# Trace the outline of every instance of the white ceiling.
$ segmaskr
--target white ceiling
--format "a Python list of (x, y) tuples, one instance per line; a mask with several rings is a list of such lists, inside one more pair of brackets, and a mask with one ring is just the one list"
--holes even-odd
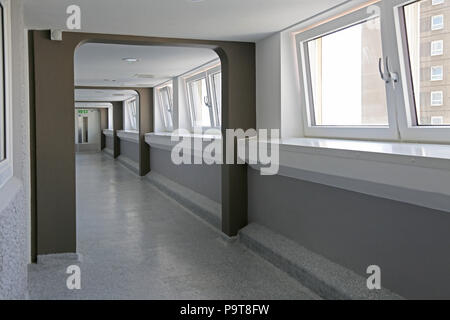
[[(106, 86), (111, 87), (128, 86), (133, 87), (138, 86), (152, 87), (218, 58), (217, 54), (213, 51), (209, 49), (153, 46), (141, 46), (106, 44), (96, 44), (93, 43), (80, 46), (75, 53), (75, 82), (77, 86)], [(138, 62), (129, 62), (123, 61), (123, 58), (137, 58)], [(145, 75), (145, 78), (140, 77), (139, 75)]]
[(82, 32), (91, 32), (153, 36), (221, 40), (246, 41), (255, 42), (298, 22), (308, 18), (329, 8), (347, 1), (343, 0), (205, 0), (201, 1), (183, 0), (25, 0), (25, 24), (31, 29), (65, 29), (67, 16), (66, 9), (69, 5), (75, 4), (81, 6), (82, 24)]
[(137, 96), (137, 92), (130, 90), (106, 90), (84, 89), (75, 89), (75, 102), (105, 102), (124, 101), (136, 96)]

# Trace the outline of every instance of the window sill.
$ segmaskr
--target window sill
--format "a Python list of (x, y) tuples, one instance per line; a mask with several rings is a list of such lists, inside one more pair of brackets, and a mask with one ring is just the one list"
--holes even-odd
[(139, 132), (137, 131), (123, 130), (119, 130), (121, 131), (117, 131), (117, 136), (122, 140), (123, 140), (135, 143), (139, 143)]
[[(450, 145), (381, 142), (327, 139), (299, 138), (290, 138), (270, 143), (279, 144), (280, 155), (278, 164), (280, 168), (279, 175), (281, 175), (381, 197), (450, 212)], [(256, 169), (261, 169), (262, 164), (250, 165)], [(247, 155), (246, 163), (251, 162)]]
[(107, 136), (112, 137), (113, 135), (113, 130), (109, 129), (104, 129), (103, 132), (104, 135)]
[[(190, 154), (200, 158), (203, 154), (204, 147), (213, 143), (219, 143), (218, 149), (220, 149), (220, 153), (216, 154), (221, 156), (222, 152), (221, 144), (222, 140), (221, 136), (212, 135), (192, 134), (178, 134), (176, 135), (170, 132), (160, 132), (156, 133), (146, 133), (145, 138), (146, 143), (150, 145), (150, 147), (159, 149), (167, 151), (172, 151), (174, 147), (180, 143), (184, 139), (191, 139), (191, 147)], [(176, 137), (179, 138), (179, 141), (172, 141), (172, 137)]]

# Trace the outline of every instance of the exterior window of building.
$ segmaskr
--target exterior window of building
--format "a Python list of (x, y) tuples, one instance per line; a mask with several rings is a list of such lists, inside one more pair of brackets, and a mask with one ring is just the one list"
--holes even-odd
[(431, 17), (431, 30), (440, 30), (444, 28), (444, 16), (442, 15), (436, 15)]
[(431, 81), (439, 81), (443, 80), (443, 66), (432, 66), (431, 69)]
[(443, 92), (441, 91), (432, 91), (430, 95), (431, 97), (431, 106), (442, 106), (443, 104)]
[(443, 125), (444, 123), (444, 118), (441, 116), (433, 116), (435, 117), (431, 117), (431, 124), (434, 125)]
[(434, 56), (443, 55), (443, 47), (444, 45), (443, 40), (436, 40), (431, 42), (431, 56)]
[(443, 4), (444, 2), (444, 0), (432, 0), (432, 4), (433, 6)]

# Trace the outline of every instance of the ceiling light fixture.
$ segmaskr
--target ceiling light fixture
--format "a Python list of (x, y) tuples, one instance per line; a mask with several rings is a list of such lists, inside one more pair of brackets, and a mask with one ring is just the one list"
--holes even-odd
[(132, 58), (128, 57), (129, 58), (124, 58), (121, 60), (128, 62), (137, 62), (140, 60), (136, 58)]

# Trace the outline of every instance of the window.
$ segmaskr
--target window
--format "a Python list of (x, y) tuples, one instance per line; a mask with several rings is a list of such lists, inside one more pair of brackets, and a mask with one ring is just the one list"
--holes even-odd
[(440, 30), (444, 28), (444, 16), (442, 15), (431, 16), (431, 30)]
[(158, 88), (157, 90), (161, 114), (166, 130), (169, 131), (173, 130), (173, 87), (171, 83)]
[(9, 1), (0, 0), (0, 188), (13, 176), (12, 147), (12, 125), (10, 95), (11, 97), (10, 86), (10, 59), (10, 22), (9, 18), (10, 12)]
[(444, 0), (432, 0), (432, 6), (439, 5), (444, 3)]
[(382, 49), (379, 17), (372, 21), (366, 21), (324, 36), (308, 41), (309, 64), (311, 75), (311, 84), (313, 91), (312, 103), (315, 125), (337, 126), (388, 125), (385, 88), (383, 82), (379, 81), (377, 57), (382, 56)]
[(431, 51), (430, 55), (432, 56), (436, 56), (443, 55), (443, 40), (436, 40), (431, 42)]
[(221, 126), (221, 75), (220, 67), (214, 67), (190, 77), (186, 81), (186, 85), (192, 123), (193, 128), (200, 127), (204, 128), (219, 127)]
[(441, 91), (432, 91), (430, 95), (431, 97), (431, 106), (442, 106), (443, 104), (443, 92)]
[(0, 1), (0, 28), (1, 26), (0, 39), (0, 161), (5, 160), (6, 156), (6, 108), (5, 97), (6, 93), (5, 82), (5, 73), (4, 68), (5, 70), (4, 43), (4, 18), (3, 5)]
[[(336, 18), (328, 18), (311, 26), (305, 26), (303, 30), (296, 34), (297, 51), (300, 80), (303, 125), (305, 136), (320, 137), (441, 142), (450, 142), (450, 128), (444, 128), (450, 124), (450, 106), (447, 101), (447, 86), (444, 71), (450, 62), (450, 55), (444, 51), (444, 41), (450, 34), (450, 29), (444, 23), (444, 7), (430, 8), (439, 2), (428, 0), (415, 1), (407, 0), (382, 0), (368, 3), (353, 9), (348, 3), (345, 13), (337, 13)], [(430, 20), (433, 30), (441, 30), (438, 39), (430, 30)]]
[(443, 66), (432, 66), (431, 69), (431, 78), (430, 76), (431, 81), (439, 81), (443, 80)]
[(435, 117), (431, 117), (431, 124), (434, 125), (443, 125), (444, 121), (444, 118), (441, 116), (433, 116)]
[[(432, 57), (426, 57), (420, 54), (420, 48), (428, 41), (429, 35), (424, 30), (422, 26), (425, 18), (429, 15), (426, 0), (414, 2), (403, 7), (405, 28), (407, 39), (407, 50), (411, 71), (411, 81), (410, 88), (414, 97), (412, 102), (415, 124), (422, 126), (432, 126), (437, 124), (432, 121), (432, 117), (438, 117), (442, 116), (442, 122), (437, 125), (450, 125), (450, 110), (444, 94), (445, 90), (442, 90), (449, 85), (440, 83), (434, 84), (432, 81), (443, 80), (444, 75), (443, 66), (450, 62), (450, 55), (444, 52), (443, 47), (443, 40), (436, 40), (431, 42)], [(431, 78), (431, 82), (421, 79), (420, 70), (429, 66), (434, 62), (438, 62), (441, 66), (431, 66)], [(443, 35), (450, 34), (450, 28), (443, 27)], [(432, 12), (440, 12), (444, 9), (436, 9)], [(432, 20), (436, 17), (442, 16), (443, 14), (432, 16)], [(429, 96), (429, 105), (426, 101), (427, 96)]]
[(137, 99), (135, 98), (124, 102), (124, 110), (125, 118), (124, 129), (127, 130), (132, 131), (136, 131), (138, 130), (138, 126), (137, 105)]

